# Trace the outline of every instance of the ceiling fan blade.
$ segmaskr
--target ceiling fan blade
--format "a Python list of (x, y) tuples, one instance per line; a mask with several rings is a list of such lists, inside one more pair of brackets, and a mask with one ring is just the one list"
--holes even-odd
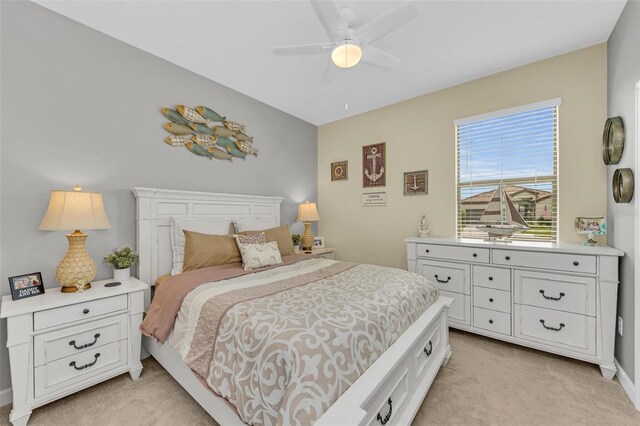
[(363, 47), (363, 55), (361, 61), (372, 65), (381, 67), (391, 69), (401, 62), (400, 59), (382, 50), (370, 45), (368, 45)]
[(323, 76), (322, 83), (323, 84), (327, 84), (332, 82), (336, 74), (339, 70), (338, 67), (335, 66), (330, 58), (329, 60)]
[(316, 43), (312, 44), (295, 45), (278, 47), (273, 49), (274, 54), (279, 55), (299, 55), (318, 54), (325, 53), (331, 51), (334, 46), (334, 43)]
[(347, 26), (341, 14), (337, 5), (334, 1), (322, 0), (311, 0), (310, 2), (322, 25), (328, 35), (332, 41), (343, 38), (346, 30)]
[(420, 7), (415, 1), (409, 1), (365, 24), (356, 30), (355, 38), (366, 44), (378, 39), (406, 23), (417, 16), (420, 12)]

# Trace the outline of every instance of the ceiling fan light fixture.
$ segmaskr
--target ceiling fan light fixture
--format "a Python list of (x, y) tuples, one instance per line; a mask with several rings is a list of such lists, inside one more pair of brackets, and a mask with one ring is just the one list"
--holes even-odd
[(345, 40), (344, 43), (341, 43), (334, 48), (331, 55), (332, 60), (335, 65), (340, 68), (350, 68), (358, 64), (362, 57), (362, 50), (359, 45), (350, 40)]

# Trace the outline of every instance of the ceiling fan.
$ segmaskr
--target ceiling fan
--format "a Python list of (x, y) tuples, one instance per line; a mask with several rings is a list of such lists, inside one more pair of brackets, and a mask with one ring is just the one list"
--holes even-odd
[(274, 55), (302, 55), (331, 53), (331, 60), (325, 73), (324, 81), (328, 81), (331, 73), (338, 68), (350, 68), (356, 65), (361, 61), (372, 65), (390, 69), (399, 63), (400, 59), (386, 52), (371, 45), (370, 43), (393, 31), (417, 16), (420, 10), (418, 4), (412, 1), (405, 2), (388, 12), (368, 22), (356, 27), (357, 16), (352, 7), (339, 8), (335, 1), (310, 0), (311, 4), (330, 40), (322, 43), (306, 44), (278, 47), (274, 48)]

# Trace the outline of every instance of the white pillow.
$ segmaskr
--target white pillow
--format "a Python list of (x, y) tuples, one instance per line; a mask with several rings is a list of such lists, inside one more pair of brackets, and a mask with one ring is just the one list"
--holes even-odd
[(171, 243), (173, 254), (173, 263), (171, 275), (176, 275), (183, 272), (183, 267), (185, 244), (185, 236), (182, 230), (197, 232), (206, 234), (227, 235), (229, 232), (230, 219), (214, 219), (192, 218), (182, 218), (170, 217), (171, 227)]
[(282, 263), (281, 255), (276, 241), (260, 244), (248, 244), (238, 243), (238, 247), (242, 257), (243, 266), (244, 270), (250, 270)]
[(273, 216), (266, 217), (246, 217), (242, 218), (234, 219), (234, 225), (237, 233), (243, 232), (245, 231), (262, 230), (273, 228), (279, 226), (280, 224), (277, 218)]

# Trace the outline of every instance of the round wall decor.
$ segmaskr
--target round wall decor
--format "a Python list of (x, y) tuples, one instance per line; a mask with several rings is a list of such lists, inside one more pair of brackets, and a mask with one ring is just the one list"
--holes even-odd
[(628, 203), (632, 200), (634, 192), (634, 176), (633, 171), (629, 168), (623, 168), (619, 169), (616, 169), (614, 173), (612, 185), (613, 196), (616, 203)]
[(615, 165), (620, 162), (624, 148), (624, 124), (622, 118), (618, 116), (619, 117), (611, 117), (606, 120), (603, 135), (603, 160), (606, 165)]

